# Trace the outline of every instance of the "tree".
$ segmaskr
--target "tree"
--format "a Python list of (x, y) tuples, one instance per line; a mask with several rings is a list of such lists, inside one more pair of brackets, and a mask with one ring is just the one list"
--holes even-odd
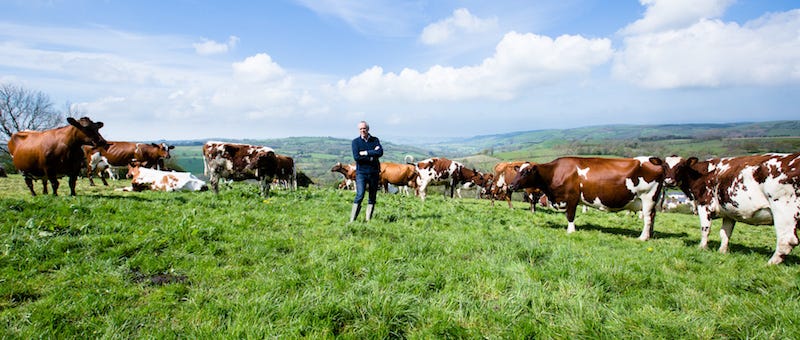
[(0, 148), (4, 153), (9, 154), (7, 143), (10, 138), (15, 132), (25, 130), (44, 130), (54, 128), (62, 124), (65, 118), (63, 114), (56, 110), (48, 95), (40, 91), (30, 90), (18, 85), (4, 83), (0, 85)]

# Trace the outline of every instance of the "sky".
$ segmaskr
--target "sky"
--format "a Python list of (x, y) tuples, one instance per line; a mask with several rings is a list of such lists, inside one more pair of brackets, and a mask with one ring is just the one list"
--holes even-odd
[(800, 2), (793, 0), (515, 0), (475, 1), (427, 0), (272, 0), (268, 1), (142, 0), (0, 0), (0, 82), (46, 93), (58, 108), (70, 108), (105, 124), (101, 132), (106, 139), (139, 141), (229, 138), (265, 139), (298, 136), (356, 137), (358, 121), (369, 121), (372, 134), (389, 141), (431, 140), (546, 129), (559, 129), (612, 124), (664, 124), (745, 122), (800, 119)]

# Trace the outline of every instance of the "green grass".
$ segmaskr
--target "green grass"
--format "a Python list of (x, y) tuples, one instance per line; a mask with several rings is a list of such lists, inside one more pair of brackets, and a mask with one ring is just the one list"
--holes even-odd
[[(374, 221), (347, 223), (353, 192), (308, 188), (294, 192), (274, 190), (271, 199), (258, 198), (256, 186), (238, 182), (215, 196), (211, 193), (121, 193), (105, 187), (91, 187), (81, 178), (77, 197), (29, 196), (19, 175), (0, 180), (0, 338), (299, 338), (699, 338), (795, 338), (800, 332), (800, 263), (794, 254), (781, 266), (766, 265), (775, 243), (773, 228), (737, 225), (729, 255), (697, 249), (699, 233), (695, 216), (666, 213), (657, 215), (655, 237), (647, 242), (636, 241), (642, 223), (632, 214), (593, 211), (577, 216), (578, 233), (566, 235), (564, 215), (545, 208), (532, 215), (521, 202), (510, 211), (502, 202), (491, 208), (488, 201), (443, 199), (437, 186), (424, 204), (415, 198), (380, 194)], [(718, 246), (718, 221), (714, 223), (711, 246)]]

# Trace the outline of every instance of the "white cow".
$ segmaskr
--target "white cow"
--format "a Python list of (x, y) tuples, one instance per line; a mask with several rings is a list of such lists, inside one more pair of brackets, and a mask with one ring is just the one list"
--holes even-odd
[(132, 179), (130, 187), (123, 188), (122, 191), (141, 191), (145, 190), (164, 191), (168, 192), (175, 191), (203, 191), (208, 190), (206, 183), (188, 172), (164, 171), (141, 167), (137, 165), (133, 166), (129, 165), (128, 177)]

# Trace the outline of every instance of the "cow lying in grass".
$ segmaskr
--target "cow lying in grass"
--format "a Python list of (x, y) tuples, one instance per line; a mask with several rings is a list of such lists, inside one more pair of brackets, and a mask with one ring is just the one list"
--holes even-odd
[(180, 172), (156, 170), (142, 167), (137, 164), (128, 166), (127, 178), (131, 178), (131, 186), (120, 189), (123, 191), (142, 191), (147, 190), (171, 192), (172, 191), (204, 191), (209, 189), (205, 182), (197, 178), (189, 172)]

